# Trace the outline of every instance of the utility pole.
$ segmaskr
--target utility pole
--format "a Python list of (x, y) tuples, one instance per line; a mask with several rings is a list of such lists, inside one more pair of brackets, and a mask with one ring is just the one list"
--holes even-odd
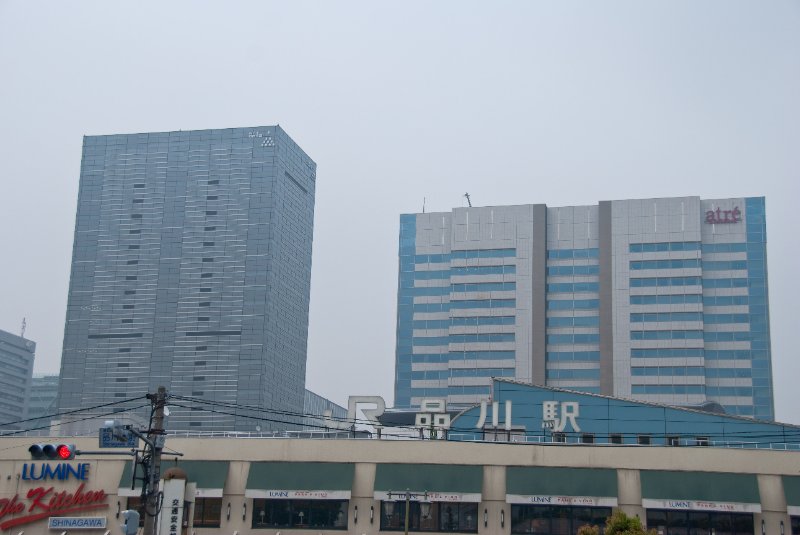
[(153, 415), (150, 428), (148, 432), (148, 438), (152, 448), (151, 466), (149, 472), (148, 488), (146, 493), (144, 535), (156, 535), (157, 527), (157, 519), (160, 506), (160, 495), (159, 490), (161, 455), (164, 443), (164, 422), (166, 398), (166, 390), (164, 386), (160, 386), (156, 394), (148, 394), (146, 398), (151, 399), (153, 406)]

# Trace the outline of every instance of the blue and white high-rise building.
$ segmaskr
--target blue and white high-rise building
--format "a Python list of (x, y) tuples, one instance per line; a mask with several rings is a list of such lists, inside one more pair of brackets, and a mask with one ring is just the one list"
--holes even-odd
[(396, 407), (414, 407), (425, 398), (446, 398), (450, 406), (466, 406), (489, 396), (490, 377), (507, 377), (532, 383), (676, 405), (694, 405), (715, 400), (729, 413), (770, 420), (774, 417), (767, 287), (765, 206), (763, 197), (707, 200), (694, 197), (604, 201), (596, 205), (552, 208), (542, 205), (455, 208), (450, 212), (401, 215), (400, 234), (395, 397)]

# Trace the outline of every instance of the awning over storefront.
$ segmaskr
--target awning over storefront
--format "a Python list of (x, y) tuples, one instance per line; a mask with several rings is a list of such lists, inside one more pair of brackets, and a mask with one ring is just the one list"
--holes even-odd
[(755, 474), (742, 474), (698, 472), (659, 471), (644, 470), (640, 472), (643, 507), (654, 509), (669, 509), (707, 511), (760, 513), (761, 509), (757, 478)]
[(789, 515), (800, 516), (800, 477), (796, 476), (782, 476), (785, 496), (787, 504), (787, 511)]
[[(161, 473), (173, 466), (179, 466), (187, 473), (187, 482), (196, 484), (196, 497), (222, 497), (224, 485), (228, 473), (229, 461), (180, 461), (176, 464), (170, 461), (162, 461)], [(131, 489), (132, 462), (127, 462), (120, 479), (118, 494), (120, 496), (137, 497), (141, 495), (141, 480), (136, 481), (135, 488)], [(140, 472), (137, 476), (142, 477)]]
[(247, 498), (292, 499), (350, 499), (354, 476), (354, 465), (350, 463), (290, 462), (253, 462), (250, 466), (245, 494)]
[(513, 504), (584, 506), (592, 506), (613, 507), (617, 505), (617, 471), (610, 469), (566, 468), (558, 467), (507, 467), (506, 478), (507, 489), (506, 502)]
[(478, 465), (439, 465), (417, 464), (379, 464), (376, 468), (374, 495), (375, 500), (397, 500), (402, 499), (399, 494), (408, 490), (415, 494), (424, 494), (414, 499), (422, 499), (427, 491), (427, 500), (435, 502), (481, 502), (483, 467)]

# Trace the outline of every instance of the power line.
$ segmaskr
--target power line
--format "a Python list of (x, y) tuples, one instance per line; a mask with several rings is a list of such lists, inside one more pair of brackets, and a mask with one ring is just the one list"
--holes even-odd
[(123, 400), (107, 403), (88, 408), (74, 409), (74, 410), (58, 412), (50, 415), (46, 415), (15, 421), (0, 423), (0, 426), (13, 425), (38, 420), (71, 414), (73, 414), (121, 404), (144, 398), (146, 396), (138, 396), (140, 397), (130, 398)]

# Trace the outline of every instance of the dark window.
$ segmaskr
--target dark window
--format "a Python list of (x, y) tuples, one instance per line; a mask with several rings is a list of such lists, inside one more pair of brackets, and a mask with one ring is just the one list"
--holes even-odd
[(206, 361), (200, 360), (196, 361), (195, 362), (195, 366), (204, 366), (206, 365)]
[(650, 445), (651, 443), (651, 439), (650, 435), (639, 435), (637, 438), (637, 443), (640, 445)]
[(122, 318), (121, 323), (125, 324), (129, 323), (133, 323), (133, 319), (129, 318), (125, 319), (123, 319)]
[(127, 265), (134, 265), (138, 264), (138, 260), (129, 260), (125, 263), (127, 263)]
[(220, 527), (221, 521), (222, 498), (196, 498), (194, 504), (193, 523), (194, 527), (203, 528), (216, 528)]
[(198, 317), (198, 321), (205, 322), (210, 320), (210, 318), (208, 317)]
[(623, 444), (623, 439), (622, 435), (618, 434), (611, 434), (610, 437), (610, 443), (613, 444)]
[(207, 350), (207, 346), (196, 346), (195, 350), (198, 351), (203, 351)]
[(129, 250), (140, 249), (140, 245), (129, 245), (128, 248)]
[(202, 423), (200, 422), (189, 422), (189, 426), (192, 427), (198, 427), (202, 426)]
[(202, 287), (198, 290), (202, 293), (209, 293), (211, 292), (211, 288), (207, 287)]
[(134, 307), (135, 306), (130, 304), (126, 304), (121, 308), (126, 309), (133, 309)]
[(116, 382), (120, 383), (123, 382), (128, 382), (128, 379), (126, 378), (116, 378), (115, 381)]
[(564, 433), (558, 432), (554, 432), (552, 435), (552, 441), (554, 442), (561, 443), (565, 443), (566, 441), (566, 436)]
[(658, 534), (669, 535), (685, 535), (689, 533), (713, 533), (729, 535), (755, 534), (753, 516), (754, 515), (743, 513), (709, 512), (647, 509), (647, 524), (648, 528), (657, 530)]
[(347, 530), (348, 518), (348, 500), (277, 500), (253, 499), (252, 529), (273, 529), (277, 528), (312, 529), (316, 530), (329, 529)]
[(588, 444), (593, 444), (595, 439), (594, 434), (585, 433), (581, 435), (581, 443)]
[(125, 280), (137, 280), (137, 276), (127, 276), (126, 275)]
[(142, 214), (131, 214), (131, 218), (134, 219), (140, 219), (142, 218)]
[(139, 234), (141, 233), (141, 229), (136, 229), (135, 230), (131, 230), (130, 229), (129, 234)]
[(696, 437), (695, 440), (695, 445), (698, 446), (707, 446), (709, 445), (709, 441), (708, 437)]
[(203, 230), (208, 231), (212, 231), (216, 230), (216, 226), (207, 226), (203, 228), (205, 229)]
[(133, 199), (132, 203), (137, 203), (135, 204), (143, 203), (144, 199), (138, 198), (137, 199)]
[(136, 294), (136, 290), (125, 290), (124, 293), (126, 295), (132, 295)]
[(680, 446), (680, 437), (678, 436), (668, 436), (667, 439), (667, 445), (670, 446), (675, 447)]
[(213, 262), (213, 257), (204, 257), (203, 259), (202, 257), (202, 262)]
[(208, 197), (207, 195), (207, 200), (217, 200), (218, 198), (218, 196), (214, 195), (209, 195)]
[(214, 275), (211, 273), (202, 273), (201, 276), (201, 278), (210, 278)]
[[(118, 352), (123, 353), (132, 351), (131, 350), (131, 348), (120, 348), (119, 347)], [(121, 363), (117, 365), (120, 367), (124, 367), (128, 366), (128, 363)]]
[(212, 179), (214, 180), (209, 180), (208, 183), (210, 185), (214, 185), (219, 184), (219, 180), (217, 179)]
[(205, 379), (205, 377), (203, 376), (193, 376), (193, 380), (196, 381), (204, 381)]
[(127, 395), (124, 393), (115, 393), (113, 397), (118, 398), (125, 398)]
[(217, 215), (217, 211), (215, 210), (209, 210), (205, 212), (206, 216), (210, 216)]
[(192, 391), (191, 395), (194, 396), (202, 396), (204, 395), (204, 391)]
[(585, 525), (598, 526), (603, 534), (606, 519), (611, 515), (611, 508), (603, 507), (538, 506), (540, 505), (533, 505), (511, 504), (511, 533), (524, 533), (569, 535), (576, 533), (580, 527)]
[(201, 302), (197, 305), (200, 307), (208, 307), (210, 306), (210, 302)]
[(145, 184), (141, 183), (135, 183), (137, 184), (133, 184), (133, 188), (137, 189), (144, 188), (145, 186)]
[(211, 241), (205, 241), (204, 243), (203, 241), (203, 246), (214, 246), (215, 242)]

